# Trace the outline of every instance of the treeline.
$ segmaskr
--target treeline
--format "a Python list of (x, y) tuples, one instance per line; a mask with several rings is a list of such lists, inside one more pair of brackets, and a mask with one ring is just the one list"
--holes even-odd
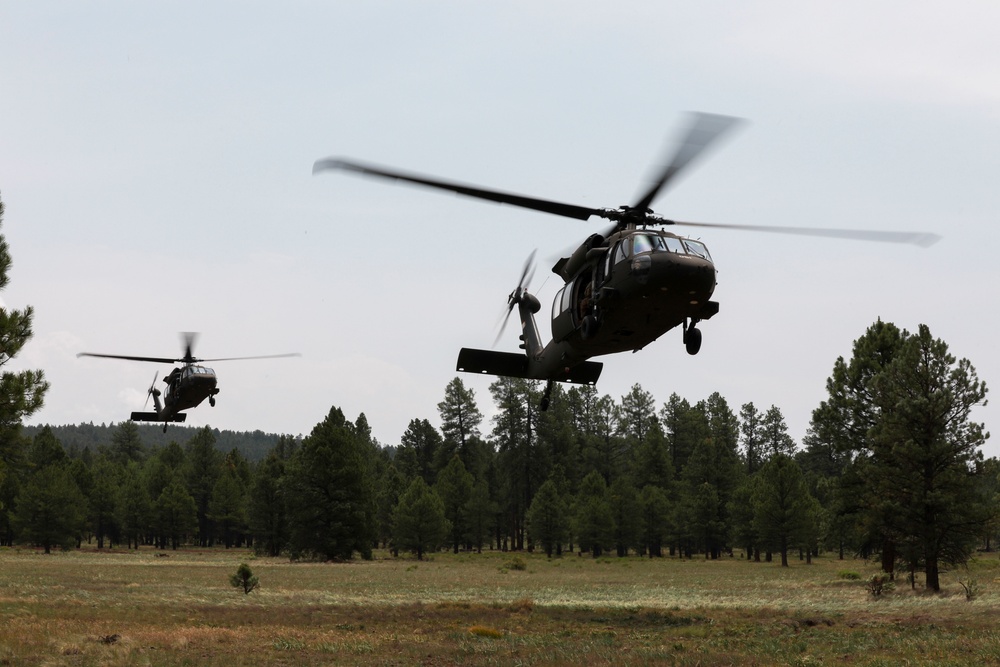
[[(71, 456), (77, 456), (88, 448), (92, 453), (102, 451), (111, 441), (113, 433), (118, 425), (113, 423), (96, 425), (92, 422), (73, 425), (53, 425), (23, 426), (23, 434), (32, 439), (43, 427), (48, 427)], [(217, 448), (223, 451), (237, 450), (242, 456), (253, 462), (262, 460), (273, 447), (279, 435), (256, 430), (243, 432), (239, 431), (212, 429)], [(186, 442), (197, 433), (199, 428), (173, 424), (168, 431), (163, 431), (162, 424), (135, 423), (139, 437), (146, 449), (152, 451), (168, 445), (172, 442)]]
[(879, 558), (885, 571), (925, 572), (927, 588), (938, 590), (941, 569), (965, 562), (976, 548), (990, 549), (996, 540), (1000, 485), (1000, 464), (982, 456), (983, 426), (969, 420), (971, 408), (985, 402), (986, 389), (967, 360), (957, 361), (923, 325), (915, 335), (878, 321), (855, 342), (852, 359), (838, 359), (801, 448), (789, 435), (780, 408), (746, 404), (734, 410), (718, 392), (693, 403), (675, 394), (660, 404), (638, 384), (617, 400), (590, 387), (555, 387), (548, 411), (540, 412), (541, 384), (502, 377), (489, 386), (496, 417), (485, 423), (475, 395), (457, 377), (448, 384), (438, 408), (439, 426), (414, 418), (396, 446), (383, 448), (373, 439), (364, 414), (351, 423), (336, 407), (304, 438), (276, 437), (265, 457), (253, 462), (236, 448), (221, 451), (212, 429), (198, 429), (187, 442), (149, 449), (131, 421), (116, 425), (107, 444), (68, 451), (48, 426), (2, 450), (7, 473), (0, 484), (0, 542), (68, 548), (96, 539), (97, 546), (176, 548), (183, 544), (251, 547), (266, 555), (337, 560), (370, 556), (375, 546), (422, 555), (435, 550), (537, 549), (554, 556), (567, 551), (602, 554), (717, 558), (737, 554), (750, 560), (809, 559), (823, 551)]

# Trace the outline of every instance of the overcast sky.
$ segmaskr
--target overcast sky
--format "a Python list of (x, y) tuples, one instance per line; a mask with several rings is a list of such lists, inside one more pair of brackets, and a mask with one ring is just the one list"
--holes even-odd
[[(490, 348), (499, 316), (527, 255), (537, 247), (541, 265), (532, 286), (543, 303), (541, 329), (560, 280), (547, 269), (604, 222), (582, 222), (338, 173), (310, 174), (315, 159), (342, 156), (584, 206), (615, 207), (636, 200), (690, 110), (736, 115), (749, 121), (684, 175), (653, 206), (664, 217), (725, 223), (928, 231), (945, 237), (931, 249), (723, 230), (686, 230), (707, 244), (717, 264), (720, 313), (702, 324), (702, 353), (688, 357), (677, 329), (639, 353), (608, 356), (598, 390), (618, 399), (638, 382), (662, 404), (674, 392), (694, 403), (718, 391), (736, 413), (745, 402), (781, 408), (793, 437), (800, 442), (835, 362), (878, 317), (913, 332), (924, 322), (992, 388), (1000, 386), (998, 222), (1000, 207), (1000, 6), (993, 2), (847, 1), (651, 2), (262, 2), (78, 3), (0, 0), (0, 193), (7, 207), (3, 228), (14, 262), (3, 304), (35, 307), (34, 337), (8, 369), (42, 368), (51, 384), (44, 407), (28, 423), (119, 422), (142, 405), (154, 373), (170, 366), (76, 357), (79, 351), (181, 357), (179, 331), (201, 331), (196, 356), (215, 357), (301, 352), (302, 358), (214, 363), (221, 382), (217, 406), (191, 410), (187, 424), (305, 435), (336, 405), (352, 420), (364, 411), (381, 443), (396, 444), (412, 418), (439, 423), (437, 408), (462, 346)], [(490, 413), (489, 378), (463, 375), (485, 413)], [(1000, 414), (992, 403), (972, 414), (990, 430)], [(517, 326), (510, 326), (496, 349), (517, 351)], [(984, 450), (1000, 454), (1000, 437)]]

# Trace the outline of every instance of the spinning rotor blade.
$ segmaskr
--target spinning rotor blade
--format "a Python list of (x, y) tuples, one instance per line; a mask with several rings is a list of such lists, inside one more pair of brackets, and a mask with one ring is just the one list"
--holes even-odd
[(533, 277), (535, 269), (535, 264), (534, 259), (537, 249), (530, 254), (525, 263), (516, 289), (509, 295), (506, 310), (496, 338), (493, 344), (495, 347), (501, 338), (514, 307), (520, 300), (522, 294), (525, 293)]
[(154, 374), (154, 378), (147, 392), (147, 396), (144, 402), (143, 411), (145, 411), (148, 405), (149, 399), (153, 394), (155, 390), (155, 384), (158, 377), (158, 371)]
[(201, 359), (193, 359), (194, 362), (215, 362), (219, 361), (242, 360), (267, 359), (275, 358), (298, 357), (302, 355), (299, 353), (288, 353), (284, 354), (250, 356), (223, 358)]
[(158, 363), (166, 363), (171, 364), (183, 361), (183, 359), (162, 358), (120, 355), (103, 354), (91, 353), (87, 353), (83, 352), (77, 354), (77, 357), (88, 356), (88, 357), (109, 358)]
[(685, 226), (729, 229), (821, 237), (910, 244), (922, 247), (929, 247), (939, 241), (943, 237), (932, 233), (914, 232), (817, 228), (746, 225), (715, 223), (703, 223), (682, 221), (660, 220), (656, 224), (673, 224)]
[(402, 172), (381, 167), (338, 158), (331, 157), (316, 161), (313, 168), (313, 174), (327, 170), (342, 169), (367, 175), (402, 181), (444, 190), (471, 197), (530, 209), (580, 220), (586, 220), (593, 215), (601, 215), (601, 209), (579, 206), (457, 183), (410, 173)]
[(633, 208), (643, 211), (649, 208), (652, 202), (670, 181), (705, 150), (708, 146), (729, 129), (742, 121), (738, 118), (699, 112), (692, 114), (692, 122), (670, 162), (664, 167), (660, 176), (645, 195), (637, 201)]
[(186, 363), (193, 363), (197, 361), (193, 356), (193, 346), (199, 334), (195, 332), (183, 332), (181, 334), (182, 342), (185, 352), (183, 359), (179, 361)]

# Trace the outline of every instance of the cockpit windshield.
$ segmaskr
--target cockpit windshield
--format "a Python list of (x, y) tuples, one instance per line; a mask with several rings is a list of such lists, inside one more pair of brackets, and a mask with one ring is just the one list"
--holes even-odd
[(670, 252), (686, 254), (690, 254), (710, 260), (712, 260), (705, 245), (700, 242), (687, 239), (683, 240), (672, 236), (662, 236), (655, 234), (646, 234), (640, 233), (632, 235), (631, 239), (632, 245), (632, 254), (637, 254), (645, 252)]

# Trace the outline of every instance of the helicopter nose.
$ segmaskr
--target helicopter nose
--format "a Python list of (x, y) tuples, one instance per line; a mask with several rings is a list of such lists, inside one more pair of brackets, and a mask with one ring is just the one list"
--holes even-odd
[[(687, 295), (694, 304), (708, 299), (714, 291), (716, 283), (716, 271), (713, 263), (705, 258), (675, 253), (656, 253), (656, 254), (633, 258), (633, 274), (640, 280), (645, 279), (648, 285), (675, 296)], [(645, 260), (636, 267), (636, 260)]]

